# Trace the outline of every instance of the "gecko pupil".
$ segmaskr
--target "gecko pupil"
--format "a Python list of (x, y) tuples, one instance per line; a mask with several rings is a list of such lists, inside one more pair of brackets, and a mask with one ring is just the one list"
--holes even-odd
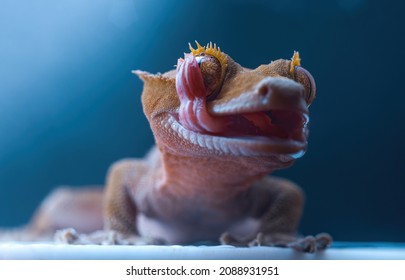
[(219, 91), (221, 84), (221, 64), (218, 59), (210, 55), (206, 55), (205, 53), (201, 53), (201, 54), (195, 57), (200, 68), (203, 78), (206, 91), (206, 96), (208, 101), (213, 99)]

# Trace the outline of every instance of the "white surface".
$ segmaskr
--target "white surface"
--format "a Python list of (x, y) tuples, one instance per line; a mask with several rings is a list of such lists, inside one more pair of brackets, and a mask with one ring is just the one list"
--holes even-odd
[(330, 248), (324, 251), (313, 254), (296, 252), (290, 249), (282, 248), (263, 247), (243, 248), (237, 248), (230, 246), (118, 246), (80, 245), (60, 245), (45, 243), (0, 243), (0, 259), (123, 259), (147, 259), (151, 260), (164, 259), (205, 259), (209, 260), (216, 259), (304, 259), (308, 260), (319, 259), (400, 259), (405, 260), (405, 245), (399, 244), (380, 245), (371, 243), (363, 243), (352, 245), (345, 243), (337, 243), (336, 248)]

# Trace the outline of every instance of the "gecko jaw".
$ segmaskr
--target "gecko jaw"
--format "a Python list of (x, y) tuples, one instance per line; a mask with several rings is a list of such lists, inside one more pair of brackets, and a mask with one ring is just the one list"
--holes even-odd
[(237, 156), (246, 156), (250, 157), (257, 156), (264, 157), (274, 155), (278, 156), (281, 161), (287, 162), (299, 158), (305, 154), (307, 143), (306, 139), (301, 141), (292, 139), (284, 139), (276, 137), (269, 137), (258, 135), (243, 135), (230, 137), (226, 136), (206, 134), (189, 130), (182, 125), (178, 120), (177, 114), (168, 114), (160, 115), (160, 123), (163, 128), (172, 135), (180, 138), (177, 143), (183, 146), (180, 142), (185, 141), (189, 144), (211, 151), (212, 153), (216, 153)]

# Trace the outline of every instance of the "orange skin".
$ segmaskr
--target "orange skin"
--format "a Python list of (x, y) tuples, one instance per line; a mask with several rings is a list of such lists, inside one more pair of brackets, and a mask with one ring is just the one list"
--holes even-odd
[[(63, 215), (53, 220), (46, 218), (47, 207), (41, 207), (30, 226), (42, 232), (73, 225), (79, 232), (91, 232), (100, 228), (103, 222), (105, 232), (116, 232), (119, 236), (113, 243), (125, 243), (117, 240), (132, 240), (127, 243), (136, 244), (161, 242), (165, 244), (190, 244), (205, 241), (242, 246), (266, 245), (291, 247), (301, 251), (313, 252), (327, 247), (332, 241), (328, 234), (298, 238), (296, 234), (304, 202), (302, 190), (291, 181), (268, 176), (273, 170), (288, 167), (306, 151), (308, 131), (308, 107), (315, 97), (315, 84), (309, 72), (299, 66), (292, 65), (290, 60), (279, 60), (251, 69), (244, 68), (223, 53), (227, 63), (225, 74), (214, 99), (207, 101), (206, 94), (208, 87), (202, 79), (204, 75), (192, 54), (186, 54), (184, 59), (179, 60), (177, 69), (161, 74), (154, 75), (143, 71), (134, 71), (144, 82), (142, 104), (156, 141), (156, 147), (143, 159), (127, 159), (117, 162), (110, 168), (105, 192), (95, 199), (94, 207), (78, 203), (71, 199), (70, 206), (95, 212), (94, 220), (99, 222), (91, 226), (62, 223)], [(82, 236), (64, 232), (66, 242), (79, 243)], [(101, 200), (105, 200), (103, 213), (97, 210)]]

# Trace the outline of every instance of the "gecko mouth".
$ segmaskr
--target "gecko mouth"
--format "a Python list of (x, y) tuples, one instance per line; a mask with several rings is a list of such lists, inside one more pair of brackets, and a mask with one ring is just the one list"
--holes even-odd
[[(303, 87), (290, 79), (279, 77), (265, 77), (252, 88), (245, 92), (229, 92), (229, 88), (238, 88), (237, 84), (224, 90), (213, 100), (207, 102), (207, 90), (199, 64), (193, 56), (186, 54), (185, 59), (178, 61), (176, 79), (176, 88), (180, 103), (178, 114), (174, 117), (176, 124), (174, 128), (188, 141), (210, 148), (211, 144), (218, 144), (214, 148), (223, 152), (231, 152), (235, 155), (235, 149), (239, 150), (239, 154), (254, 156), (262, 156), (277, 155), (289, 160), (302, 156), (306, 150), (308, 129), (307, 125), (309, 120), (307, 105), (303, 96)], [(241, 149), (233, 146), (237, 142)], [(230, 99), (226, 99), (226, 96), (234, 96)]]
[(281, 161), (287, 162), (298, 158), (304, 155), (307, 147), (307, 137), (308, 131), (307, 126), (309, 119), (307, 114), (293, 111), (283, 110), (271, 110), (263, 112), (228, 115), (227, 117), (229, 124), (226, 129), (219, 133), (197, 132), (187, 129), (179, 120), (178, 114), (167, 114), (163, 123), (181, 138), (191, 143), (206, 149), (236, 156), (261, 156), (278, 155)]
[(269, 111), (254, 113), (248, 113), (236, 115), (228, 117), (230, 121), (229, 125), (223, 132), (218, 134), (225, 137), (252, 137), (277, 138), (286, 140), (305, 141), (306, 139), (306, 130), (309, 119), (307, 114), (295, 111), (282, 109), (269, 110)]

